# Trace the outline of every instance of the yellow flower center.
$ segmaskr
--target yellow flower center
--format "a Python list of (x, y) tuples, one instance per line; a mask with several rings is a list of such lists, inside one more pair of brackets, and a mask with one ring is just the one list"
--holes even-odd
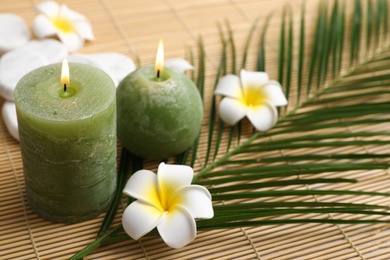
[(172, 189), (175, 187), (164, 187), (164, 192), (160, 192), (160, 199), (161, 205), (164, 211), (169, 212), (180, 200), (177, 195), (174, 191), (176, 189)]
[(251, 86), (247, 86), (243, 94), (242, 100), (241, 101), (247, 106), (255, 107), (261, 105), (267, 98), (265, 92), (260, 88)]
[(67, 19), (63, 17), (58, 16), (53, 19), (52, 20), (53, 23), (55, 27), (65, 33), (69, 33), (74, 32), (74, 28), (71, 22)]
[(149, 189), (147, 191), (148, 196), (147, 196), (149, 201), (157, 208), (161, 211), (164, 211), (164, 208), (162, 204), (157, 190), (153, 187), (149, 187)]

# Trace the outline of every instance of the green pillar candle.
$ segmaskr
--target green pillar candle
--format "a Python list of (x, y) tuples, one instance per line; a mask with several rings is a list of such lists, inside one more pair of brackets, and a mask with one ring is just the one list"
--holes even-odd
[(42, 217), (55, 222), (74, 223), (90, 219), (106, 210), (116, 188), (116, 112), (115, 87), (111, 79), (103, 72), (93, 67), (81, 64), (70, 63), (70, 82), (66, 87), (66, 91), (60, 80), (61, 64), (55, 64), (39, 68), (29, 73), (18, 82), (15, 91), (15, 99), (19, 129), (21, 150), (28, 202), (33, 211)]
[(150, 159), (164, 159), (182, 152), (192, 144), (199, 133), (203, 117), (203, 104), (198, 90), (193, 82), (184, 74), (172, 69), (166, 68), (157, 76), (154, 66), (145, 66), (129, 74), (119, 85), (117, 91), (117, 134), (124, 147), (138, 156)]

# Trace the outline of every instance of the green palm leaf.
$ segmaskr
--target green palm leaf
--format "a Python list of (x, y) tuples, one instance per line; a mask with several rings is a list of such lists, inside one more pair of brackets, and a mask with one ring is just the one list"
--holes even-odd
[[(205, 167), (194, 179), (196, 183), (208, 186), (216, 203), (215, 212), (219, 211), (221, 205), (252, 205), (244, 210), (219, 213), (211, 220), (199, 221), (200, 228), (223, 228), (242, 225), (258, 225), (260, 218), (277, 210), (277, 215), (288, 215), (298, 212), (333, 212), (337, 206), (316, 208), (315, 203), (307, 208), (297, 208), (282, 200), (277, 207), (264, 211), (253, 211), (254, 204), (262, 202), (267, 197), (297, 196), (348, 195), (390, 196), (386, 193), (345, 190), (313, 190), (309, 189), (295, 190), (311, 184), (345, 182), (353, 182), (353, 180), (330, 178), (336, 173), (341, 173), (346, 171), (385, 170), (389, 168), (390, 164), (386, 154), (360, 153), (361, 148), (369, 146), (384, 147), (390, 144), (389, 131), (358, 130), (369, 126), (378, 125), (389, 120), (390, 102), (389, 88), (390, 82), (389, 70), (390, 62), (385, 46), (381, 45), (381, 50), (372, 57), (361, 55), (361, 36), (363, 29), (363, 11), (361, 1), (357, 0), (351, 20), (351, 29), (348, 54), (343, 47), (345, 35), (345, 3), (333, 2), (332, 13), (328, 15), (329, 3), (324, 1), (320, 4), (315, 34), (307, 68), (303, 67), (304, 56), (303, 52), (305, 24), (304, 15), (301, 20), (299, 52), (297, 76), (299, 84), (295, 89), (290, 89), (291, 72), (293, 72), (292, 59), (293, 47), (292, 42), (292, 14), (287, 6), (283, 11), (279, 49), (279, 81), (284, 83), (284, 91), (289, 99), (296, 94), (297, 104), (287, 110), (272, 130), (266, 133), (256, 133)], [(376, 16), (375, 28), (384, 28), (388, 25), (383, 15), (384, 1), (376, 1), (376, 12), (368, 2), (366, 31), (372, 24), (370, 15)], [(388, 215), (381, 211), (368, 211), (362, 206), (353, 211), (343, 212), (351, 214)], [(307, 99), (303, 101), (301, 96), (303, 80), (302, 76), (305, 69), (307, 73), (306, 90)], [(350, 148), (359, 152), (345, 154), (332, 151), (338, 147)], [(369, 43), (380, 37), (367, 32), (367, 52), (371, 52)], [(343, 74), (341, 61), (347, 58), (352, 66)], [(285, 187), (281, 190), (264, 190), (265, 187)], [(260, 44), (260, 53), (264, 53), (264, 35)], [(263, 56), (259, 55), (258, 64), (265, 64)], [(327, 178), (312, 178), (313, 174), (319, 174)], [(284, 154), (293, 154), (300, 150), (299, 155), (288, 156)], [(352, 223), (362, 223), (367, 222), (357, 219)], [(324, 224), (329, 219), (324, 215)], [(268, 154), (280, 154), (272, 157)], [(305, 11), (302, 5), (302, 16)], [(290, 218), (284, 223), (290, 223)], [(206, 154), (206, 161), (210, 160)], [(299, 219), (305, 222), (309, 220)]]
[[(388, 37), (388, 5), (386, 0), (367, 1), (355, 0), (352, 15), (346, 15), (347, 2), (337, 1), (322, 1), (319, 6), (313, 39), (304, 36), (308, 26), (305, 16), (305, 5), (302, 4), (299, 31), (294, 33), (293, 14), (290, 7), (285, 7), (283, 11), (279, 44), (278, 77), (290, 102), (288, 107), (279, 111), (281, 115), (275, 127), (271, 131), (254, 133), (247, 121), (242, 121), (237, 128), (224, 127), (217, 116), (219, 97), (203, 97), (210, 98), (209, 118), (207, 131), (198, 138), (206, 138), (206, 149), (198, 149), (200, 139), (196, 140), (192, 150), (185, 153), (175, 161), (193, 166), (196, 159), (204, 164), (194, 179), (195, 183), (207, 186), (213, 197), (215, 217), (209, 220), (198, 220), (199, 229), (230, 228), (248, 226), (311, 222), (333, 224), (386, 223), (390, 222), (388, 207), (374, 204), (349, 202), (351, 198), (390, 197), (389, 193), (355, 189), (356, 180), (349, 177), (365, 175), (370, 171), (387, 171), (390, 166), (389, 154), (382, 152), (390, 149), (390, 51), (386, 45)], [(214, 86), (218, 83), (219, 78), (227, 73), (237, 73), (237, 51), (231, 26), (227, 21), (227, 38), (220, 27), (221, 43), (221, 55)], [(255, 33), (260, 34), (256, 66), (258, 70), (266, 70), (266, 32), (272, 16), (268, 15), (261, 30), (257, 32), (257, 20), (250, 30), (242, 60), (242, 68), (247, 65), (248, 49)], [(98, 246), (126, 238), (119, 225), (113, 231), (108, 231), (75, 257), (82, 257)], [(205, 50), (200, 39), (199, 44), (199, 64), (196, 82), (203, 96), (205, 81)], [(118, 208), (114, 205), (102, 225), (102, 233), (109, 227)], [(139, 159), (132, 162), (132, 172), (143, 166)], [(231, 69), (226, 68), (231, 63)]]

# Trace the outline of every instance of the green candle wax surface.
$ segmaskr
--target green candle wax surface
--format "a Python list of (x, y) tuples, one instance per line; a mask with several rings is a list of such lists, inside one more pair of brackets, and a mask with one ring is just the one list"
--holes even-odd
[(42, 67), (29, 73), (20, 80), (15, 90), (15, 99), (19, 128), (21, 149), (28, 202), (35, 213), (51, 221), (69, 223), (78, 222), (92, 218), (106, 210), (116, 186), (116, 112), (115, 87), (112, 81), (104, 72), (86, 65), (70, 63), (70, 82), (65, 93), (60, 80), (61, 64), (56, 64)]
[(136, 155), (144, 158), (153, 159), (165, 159), (171, 156), (178, 154), (188, 148), (195, 140), (199, 133), (203, 117), (203, 107), (201, 98), (198, 90), (193, 82), (184, 74), (173, 69), (165, 68), (158, 79), (153, 66), (146, 66), (139, 69), (128, 75), (119, 85), (117, 91), (117, 134), (124, 147)]

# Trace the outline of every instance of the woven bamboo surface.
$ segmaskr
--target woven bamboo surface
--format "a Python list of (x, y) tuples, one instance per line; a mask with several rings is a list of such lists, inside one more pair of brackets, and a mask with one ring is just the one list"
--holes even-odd
[[(217, 24), (229, 20), (236, 39), (238, 58), (242, 53), (247, 35), (255, 19), (259, 17), (261, 24), (270, 12), (275, 12), (269, 28), (267, 55), (267, 69), (272, 79), (276, 78), (277, 42), (283, 5), (289, 3), (298, 15), (302, 1), (268, 0), (201, 0), (197, 1), (177, 0), (144, 0), (140, 1), (120, 0), (66, 0), (65, 3), (71, 8), (85, 15), (92, 23), (96, 40), (87, 44), (80, 52), (85, 53), (108, 52), (119, 52), (134, 58), (139, 58), (142, 64), (150, 64), (154, 61), (157, 44), (161, 37), (164, 41), (166, 58), (185, 57), (189, 46), (196, 47), (198, 36), (202, 36), (205, 44), (206, 52), (206, 95), (210, 96), (216, 74), (221, 47)], [(131, 240), (99, 248), (86, 258), (91, 259), (390, 259), (390, 226), (385, 224), (369, 225), (347, 225), (297, 224), (295, 225), (278, 225), (199, 232), (196, 240), (183, 249), (172, 249), (166, 246), (160, 238), (143, 238), (138, 241)], [(27, 202), (19, 144), (8, 133), (3, 122), (0, 120), (0, 259), (66, 259), (79, 251), (94, 240), (104, 215), (86, 222), (70, 225), (56, 224), (43, 220), (32, 212)], [(354, 189), (386, 192), (390, 191), (389, 171), (374, 171), (338, 173), (336, 176), (358, 178), (360, 182), (354, 185)], [(0, 13), (7, 12), (22, 16), (30, 27), (36, 14), (34, 6), (39, 1), (29, 0), (0, 0)], [(347, 201), (390, 205), (388, 199), (373, 197), (357, 200), (350, 196)], [(319, 1), (307, 1), (307, 20), (311, 20)], [(254, 68), (256, 52), (253, 48), (249, 54), (248, 68)], [(201, 139), (199, 155), (205, 154), (206, 140)], [(383, 130), (389, 129), (389, 124), (375, 126)], [(350, 188), (352, 184), (341, 184), (336, 188)], [(146, 166), (155, 169), (156, 163), (150, 162)], [(340, 150), (357, 149), (352, 147), (339, 147)], [(119, 224), (122, 207), (115, 222)], [(390, 149), (381, 147), (383, 153), (388, 153)], [(328, 196), (329, 201), (337, 200), (337, 197)], [(204, 122), (204, 131), (207, 127), (207, 115)], [(294, 18), (296, 25), (299, 18), (296, 14)], [(307, 34), (312, 33), (313, 28), (308, 28)], [(371, 147), (365, 147), (366, 152), (370, 152)], [(200, 169), (200, 165), (196, 165), (195, 171)], [(206, 107), (210, 100), (206, 98)], [(0, 105), (5, 101), (0, 99)], [(292, 201), (300, 198), (291, 198)]]

